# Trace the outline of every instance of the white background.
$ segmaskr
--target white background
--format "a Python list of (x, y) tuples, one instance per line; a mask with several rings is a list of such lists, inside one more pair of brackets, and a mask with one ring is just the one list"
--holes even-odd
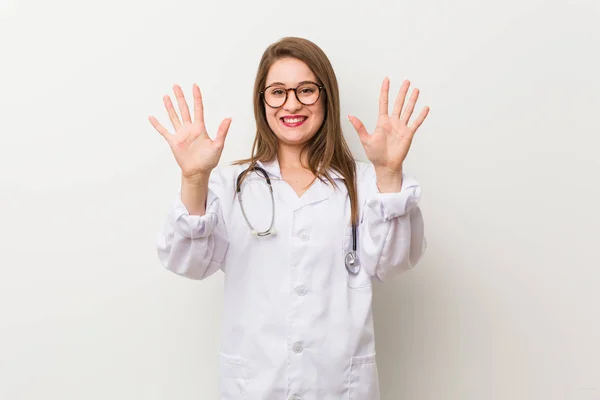
[[(357, 114), (371, 130), (376, 120), (379, 85), (385, 76), (391, 77), (393, 96), (405, 77), (423, 91), (418, 107), (430, 105), (431, 113), (414, 142), (405, 169), (421, 183), (429, 250), (417, 268), (376, 289), (374, 303), (383, 400), (600, 400), (600, 195), (599, 184), (600, 4), (597, 0), (414, 1), (410, 2), (348, 1), (254, 2), (105, 0), (101, 2), (0, 0), (0, 400), (212, 399), (217, 397), (216, 355), (222, 298), (222, 274), (199, 283), (176, 276), (161, 268), (153, 245), (179, 183), (179, 172), (165, 141), (147, 122), (151, 114), (170, 127), (161, 99), (178, 82), (189, 99), (194, 81), (203, 89), (208, 127), (212, 133), (224, 117), (234, 117), (222, 162), (248, 157), (254, 132), (251, 98), (254, 74), (264, 48), (285, 35), (303, 36), (317, 43), (329, 55), (340, 82), (342, 114)], [(365, 158), (351, 125), (345, 119), (342, 126), (358, 158)]]

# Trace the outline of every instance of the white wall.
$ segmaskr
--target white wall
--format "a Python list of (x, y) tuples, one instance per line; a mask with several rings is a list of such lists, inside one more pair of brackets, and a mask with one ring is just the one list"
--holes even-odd
[[(152, 114), (168, 125), (161, 99), (178, 82), (190, 97), (193, 81), (202, 87), (209, 129), (214, 131), (223, 117), (234, 117), (222, 161), (248, 156), (253, 133), (251, 94), (257, 63), (267, 45), (285, 35), (300, 35), (315, 41), (329, 54), (340, 81), (343, 114), (355, 113), (372, 128), (376, 118), (378, 89), (383, 76), (390, 75), (394, 94), (405, 76), (423, 91), (420, 104), (433, 108), (412, 147), (406, 169), (421, 182), (429, 251), (417, 268), (376, 290), (374, 302), (383, 399), (456, 400), (600, 400), (600, 194), (599, 183), (600, 6), (597, 0), (510, 0), (490, 2), (472, 0), (350, 3), (345, 1), (255, 2), (106, 0), (102, 2), (0, 0), (0, 192), (0, 399), (103, 399), (216, 399), (217, 376), (214, 368), (220, 318), (222, 275), (200, 282), (183, 279), (161, 269), (153, 244), (179, 182), (178, 170), (166, 143), (146, 120)], [(344, 120), (344, 129), (358, 158), (365, 157), (349, 123)]]

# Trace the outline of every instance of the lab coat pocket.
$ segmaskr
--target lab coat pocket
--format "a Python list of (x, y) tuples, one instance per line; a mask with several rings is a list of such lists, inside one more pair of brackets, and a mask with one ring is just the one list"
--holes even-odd
[[(344, 237), (343, 242), (343, 249), (342, 260), (343, 266), (346, 272), (347, 282), (348, 287), (354, 289), (363, 288), (371, 286), (371, 277), (365, 273), (364, 268), (361, 267), (357, 274), (353, 274), (349, 272), (346, 268), (345, 262), (346, 256), (349, 252), (352, 252), (353, 244), (352, 227), (350, 226), (346, 228)], [(359, 252), (358, 250), (360, 242), (360, 238), (361, 237), (357, 236), (357, 257)], [(359, 265), (361, 261), (360, 256), (358, 258)]]
[(239, 356), (230, 355), (219, 352), (219, 385), (221, 400), (236, 400), (245, 398), (245, 394), (247, 381), (246, 368), (246, 360)]
[(380, 400), (380, 395), (378, 373), (375, 354), (352, 357), (350, 370), (349, 389), (349, 400)]

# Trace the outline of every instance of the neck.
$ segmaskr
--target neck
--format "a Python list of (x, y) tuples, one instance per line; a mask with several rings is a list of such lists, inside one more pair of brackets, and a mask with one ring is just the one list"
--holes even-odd
[(278, 160), (280, 168), (291, 169), (308, 169), (308, 154), (306, 151), (302, 152), (303, 146), (292, 146), (280, 143), (278, 150)]

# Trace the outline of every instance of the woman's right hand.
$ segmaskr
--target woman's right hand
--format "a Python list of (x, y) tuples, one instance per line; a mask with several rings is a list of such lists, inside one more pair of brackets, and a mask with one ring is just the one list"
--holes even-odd
[(223, 149), (226, 136), (231, 123), (231, 118), (224, 119), (219, 126), (217, 134), (214, 140), (210, 138), (206, 130), (204, 121), (202, 97), (199, 87), (195, 83), (193, 87), (194, 107), (194, 121), (191, 120), (189, 109), (180, 86), (175, 84), (173, 88), (177, 99), (182, 121), (178, 116), (168, 95), (163, 96), (163, 100), (170, 119), (175, 130), (173, 135), (152, 116), (148, 118), (150, 122), (159, 133), (166, 139), (179, 166), (185, 179), (191, 182), (205, 179), (218, 164)]

